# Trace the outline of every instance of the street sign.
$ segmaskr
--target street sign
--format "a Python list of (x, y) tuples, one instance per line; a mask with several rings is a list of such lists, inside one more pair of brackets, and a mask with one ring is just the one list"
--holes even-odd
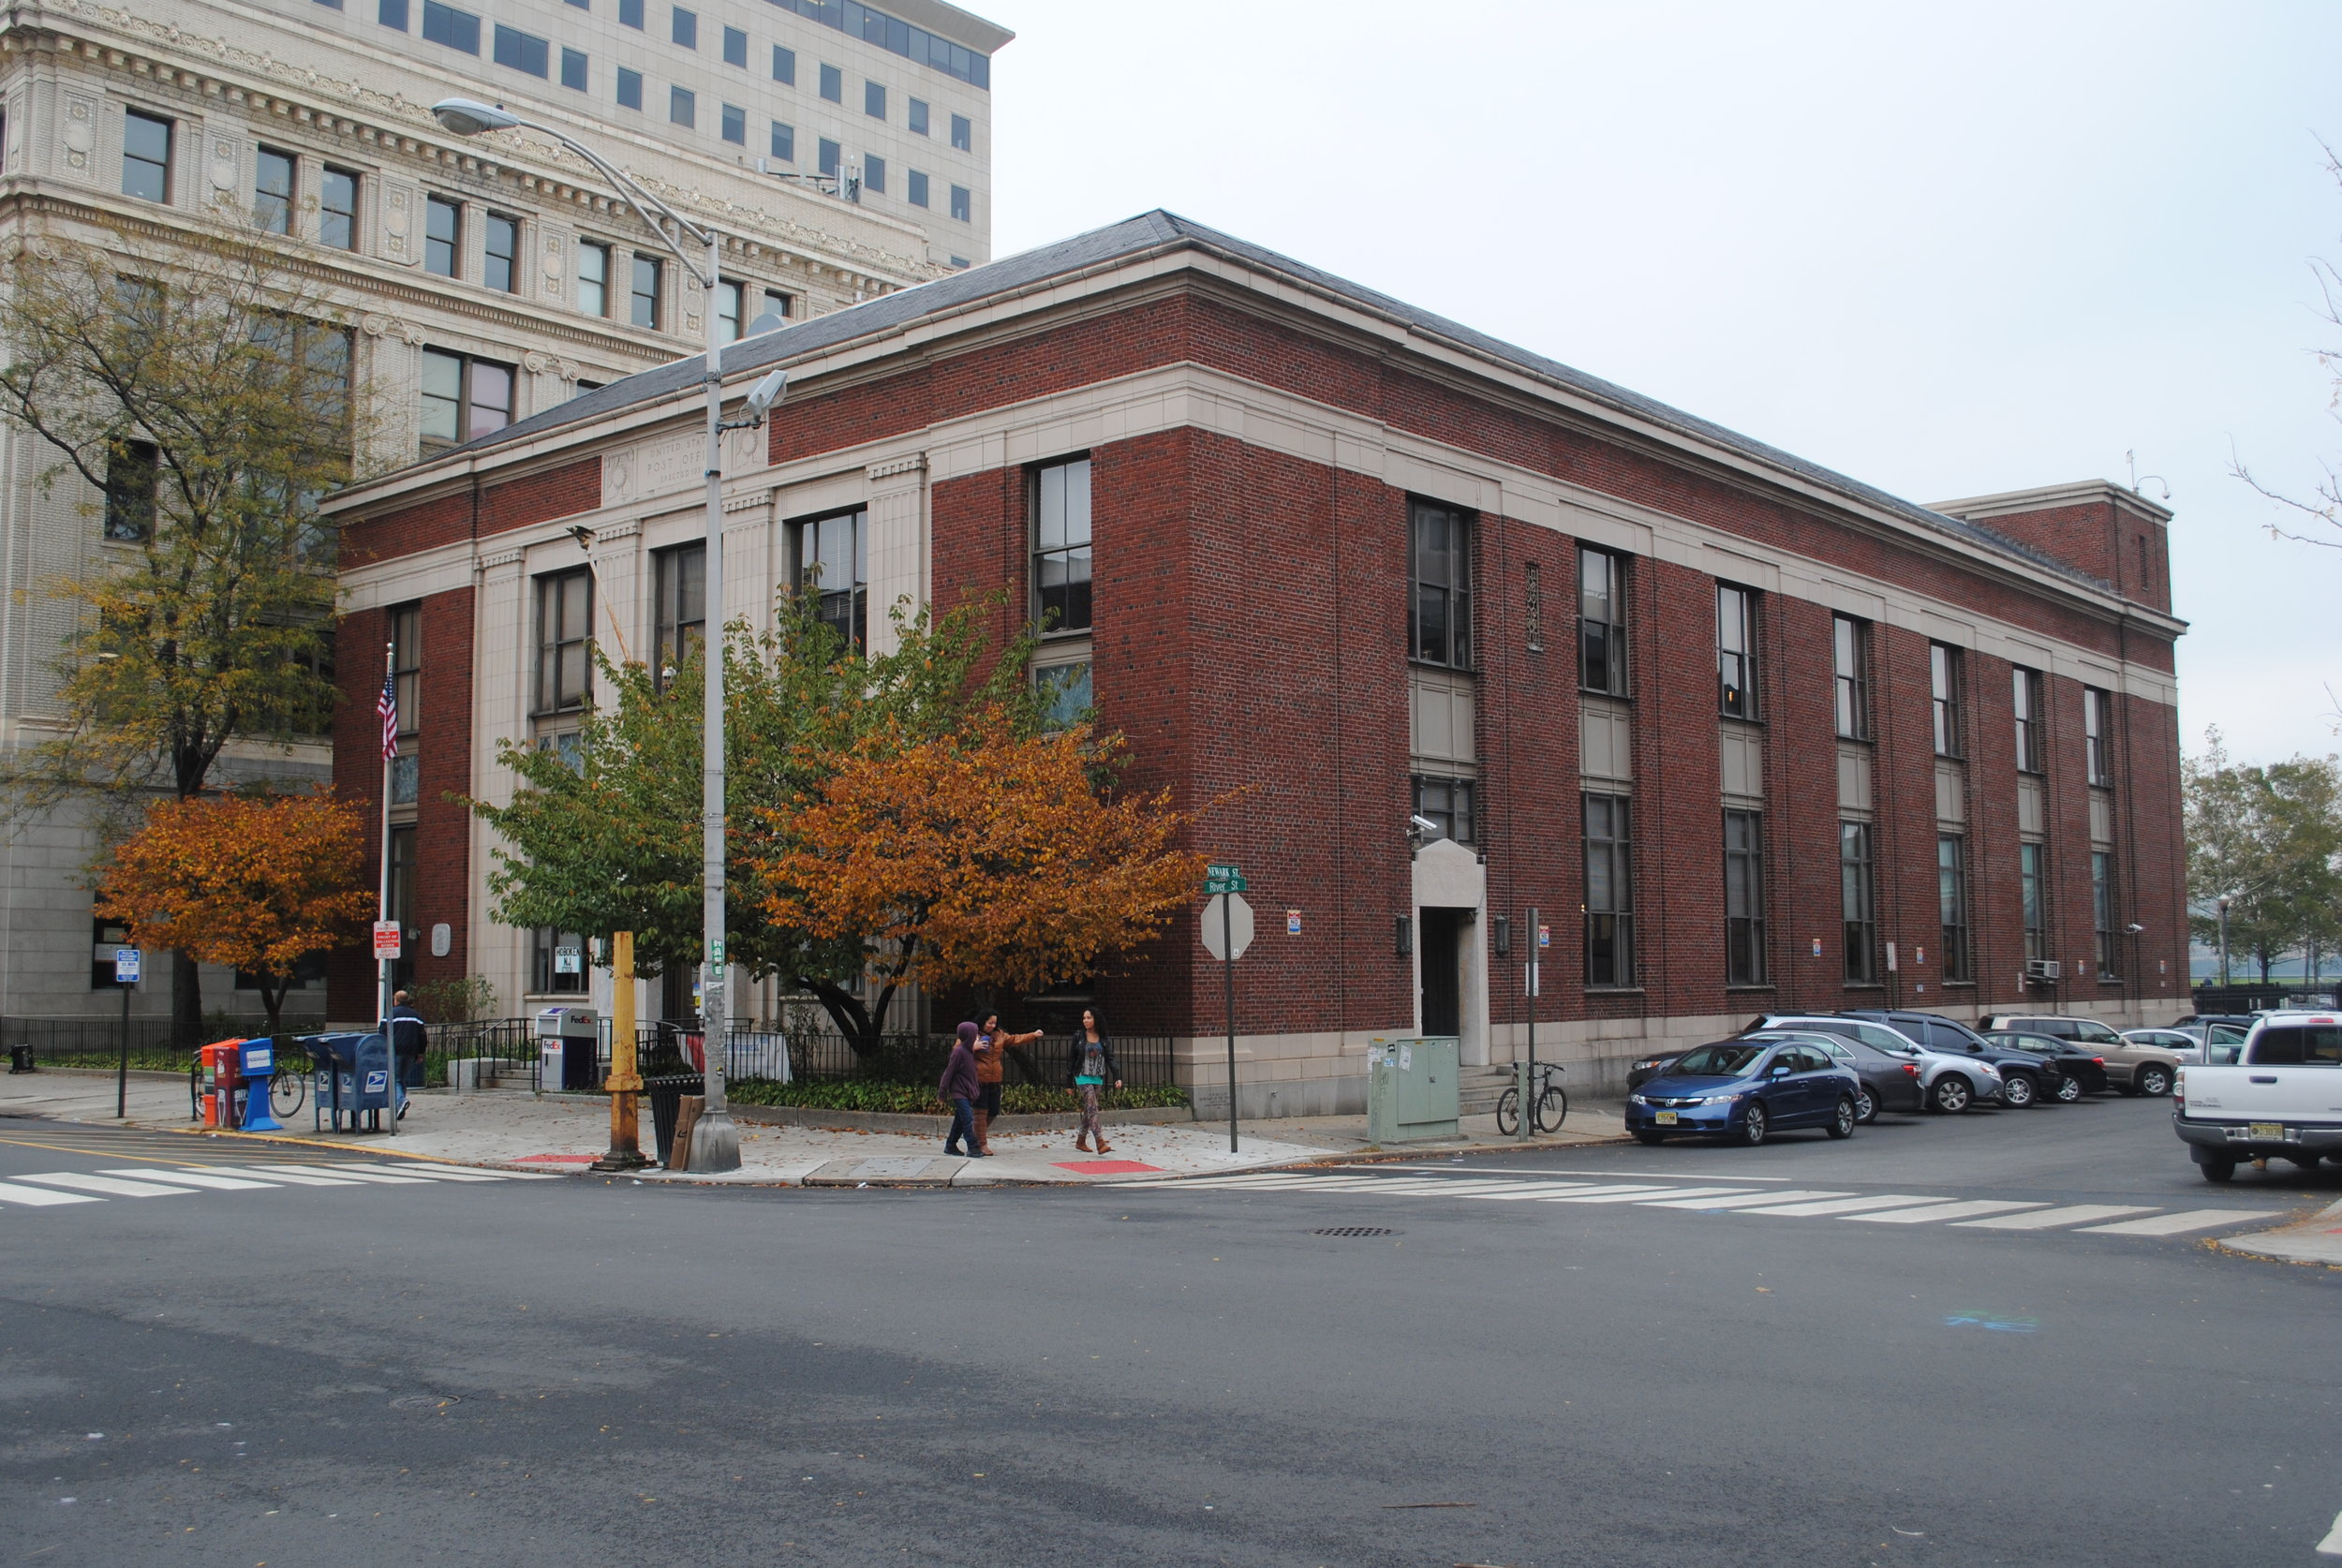
[(114, 977), (117, 984), (126, 985), (137, 983), (141, 977), (141, 953), (139, 948), (116, 948), (113, 956)]
[(555, 955), (555, 973), (559, 974), (582, 974), (582, 949), (575, 947), (564, 946), (556, 948)]
[(1205, 892), (1213, 895), (1238, 894), (1249, 890), (1249, 882), (1242, 875), (1238, 866), (1233, 864), (1209, 864), (1207, 868), (1207, 882)]
[(376, 960), (396, 960), (402, 955), (402, 926), (398, 921), (378, 921), (373, 924), (373, 950)]
[[(1240, 895), (1231, 893), (1212, 897), (1204, 909), (1201, 925), (1204, 944), (1212, 957), (1227, 961), (1241, 957), (1253, 942), (1254, 932), (1253, 909)], [(1229, 951), (1223, 932), (1233, 943), (1233, 952)]]
[(1301, 935), (1302, 930), (1302, 911), (1298, 910), (1286, 910), (1286, 934), (1290, 936)]

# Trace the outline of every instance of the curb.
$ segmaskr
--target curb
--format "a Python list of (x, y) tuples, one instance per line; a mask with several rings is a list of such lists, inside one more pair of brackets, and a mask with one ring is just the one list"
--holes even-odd
[(2342, 1268), (2342, 1201), (2335, 1201), (2308, 1220), (2287, 1226), (2230, 1237), (2216, 1238), (2219, 1249), (2246, 1256), (2284, 1263)]

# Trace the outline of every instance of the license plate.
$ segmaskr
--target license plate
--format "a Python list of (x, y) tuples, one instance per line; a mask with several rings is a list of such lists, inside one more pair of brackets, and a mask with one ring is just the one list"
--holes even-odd
[(2285, 1134), (2285, 1128), (2283, 1124), (2263, 1122), (2249, 1123), (2249, 1135), (2256, 1140), (2283, 1141)]
[(1658, 1125), (1667, 1126), (1673, 1126), (1678, 1124), (1679, 1117), (1677, 1112), (1671, 1111), (1659, 1111), (1654, 1114), (1654, 1120)]

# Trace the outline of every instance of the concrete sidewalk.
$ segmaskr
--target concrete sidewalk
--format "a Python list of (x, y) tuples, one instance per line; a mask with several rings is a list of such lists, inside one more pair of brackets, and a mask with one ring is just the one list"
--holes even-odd
[(2278, 1229), (2220, 1238), (2219, 1245), (2226, 1250), (2292, 1263), (2309, 1263), (2342, 1267), (2342, 1202), (2335, 1202), (2308, 1221)]
[[(742, 1168), (720, 1176), (649, 1170), (638, 1174), (645, 1180), (805, 1186), (1077, 1184), (1149, 1180), (1360, 1159), (1445, 1157), (1469, 1150), (1522, 1146), (1496, 1135), (1493, 1117), (1465, 1118), (1463, 1137), (1378, 1148), (1367, 1142), (1365, 1117), (1292, 1118), (1239, 1124), (1237, 1151), (1230, 1152), (1225, 1122), (1108, 1126), (1109, 1154), (1076, 1151), (1071, 1131), (995, 1133), (989, 1161), (944, 1156), (940, 1132), (846, 1131), (760, 1123), (740, 1117)], [(609, 1146), (607, 1101), (502, 1091), (456, 1095), (426, 1090), (415, 1096), (398, 1134), (316, 1132), (306, 1106), (276, 1138), (488, 1166), (581, 1171)], [(115, 1087), (111, 1073), (54, 1070), (0, 1078), (0, 1113), (91, 1123), (114, 1123)], [(129, 1080), (128, 1124), (166, 1130), (191, 1130), (185, 1079), (161, 1074), (133, 1074)], [(1530, 1142), (1543, 1147), (1614, 1140), (1623, 1135), (1616, 1104), (1573, 1107), (1567, 1132)], [(652, 1132), (645, 1106), (641, 1137), (648, 1147)]]

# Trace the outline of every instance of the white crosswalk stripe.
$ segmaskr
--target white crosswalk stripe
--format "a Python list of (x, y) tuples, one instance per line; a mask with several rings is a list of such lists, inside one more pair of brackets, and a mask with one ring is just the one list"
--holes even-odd
[(2085, 1234), (2141, 1235), (2170, 1235), (2191, 1230), (2206, 1229), (2234, 1221), (2279, 1218), (2282, 1211), (2244, 1211), (2221, 1209), (2208, 1209), (2183, 1212), (2086, 1227)]
[(1656, 1208), (1723, 1209), (1746, 1209), (1761, 1206), (1771, 1206), (1800, 1201), (1844, 1198), (1851, 1195), (1843, 1191), (1812, 1190), (1776, 1190), (1767, 1191), (1753, 1191), (1737, 1196), (1653, 1199), (1643, 1200), (1642, 1206)]
[(19, 1185), (8, 1182), (0, 1182), (0, 1202), (29, 1206), (50, 1206), (75, 1204), (104, 1202), (103, 1199), (84, 1193), (71, 1193)]
[(1849, 1222), (1886, 1223), (1926, 1223), (1988, 1214), (2045, 1207), (2050, 1206), (2040, 1203), (1977, 1201), (1952, 1202), (1931, 1200), (1923, 1206), (1845, 1216)]
[(26, 1175), (19, 1178), (23, 1181), (86, 1191), (111, 1196), (142, 1197), (192, 1194), (197, 1189), (185, 1186), (170, 1186), (143, 1180), (133, 1180), (84, 1173), (67, 1172)]
[(1954, 1222), (1962, 1228), (2029, 1230), (2081, 1224), (2086, 1221), (2111, 1220), (2120, 1216), (2150, 1213), (2152, 1208), (2139, 1206), (2079, 1205), (2025, 1213), (2016, 1213)]
[(1865, 1196), (1846, 1196), (1816, 1201), (1746, 1208), (1743, 1212), (1776, 1216), (1801, 1217), (1845, 1214), (1897, 1207), (1935, 1201), (1918, 1195), (1894, 1193)]
[(383, 1185), (418, 1186), (559, 1178), (548, 1173), (491, 1172), (430, 1165), (389, 1166), (340, 1161), (330, 1165), (259, 1164), (157, 1166), (23, 1174), (0, 1181), (0, 1206), (43, 1207), (135, 1198), (197, 1195), (216, 1191), (260, 1191), (289, 1187), (324, 1187), (358, 1190)]
[(162, 1175), (174, 1184), (226, 1191), (273, 1189), (277, 1183), (188, 1169), (172, 1169), (160, 1173), (145, 1168), (110, 1170), (99, 1174), (128, 1178), (136, 1178)]

